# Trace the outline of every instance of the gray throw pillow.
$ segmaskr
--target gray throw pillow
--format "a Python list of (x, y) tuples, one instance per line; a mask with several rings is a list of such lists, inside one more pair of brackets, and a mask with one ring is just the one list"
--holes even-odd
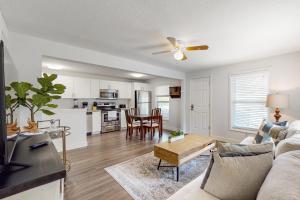
[(212, 195), (220, 199), (225, 200), (255, 200), (258, 192), (265, 178), (272, 166), (273, 156), (273, 152), (261, 153), (253, 153), (249, 152), (245, 153), (222, 153), (214, 152), (209, 166), (207, 170), (206, 174), (201, 185), (201, 188)]
[(232, 152), (243, 153), (251, 152), (256, 153), (261, 153), (270, 152), (274, 150), (274, 144), (272, 143), (253, 144), (252, 145), (238, 144), (224, 143), (217, 141), (216, 144), (217, 151), (220, 153)]

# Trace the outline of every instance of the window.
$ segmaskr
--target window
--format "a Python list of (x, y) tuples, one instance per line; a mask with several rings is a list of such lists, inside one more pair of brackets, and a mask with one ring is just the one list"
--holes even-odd
[(162, 117), (163, 115), (163, 120), (169, 120), (169, 110), (170, 104), (169, 104), (170, 99), (169, 94), (169, 85), (163, 85), (155, 88), (156, 104), (157, 108), (159, 108), (161, 109)]
[(163, 117), (163, 120), (169, 120), (169, 98), (171, 97), (167, 96), (158, 96), (156, 97), (157, 107), (161, 109), (161, 113)]
[(231, 129), (241, 129), (246, 130), (253, 131), (258, 129), (262, 119), (267, 119), (268, 115), (268, 109), (265, 107), (266, 99), (268, 92), (268, 71), (256, 71), (258, 72), (245, 73), (241, 74), (231, 75), (230, 79), (231, 95)]

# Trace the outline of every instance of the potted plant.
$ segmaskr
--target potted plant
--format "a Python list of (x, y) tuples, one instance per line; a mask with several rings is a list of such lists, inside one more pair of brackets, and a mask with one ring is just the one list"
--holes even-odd
[(178, 130), (176, 131), (171, 131), (171, 132), (168, 138), (168, 142), (170, 143), (184, 138), (184, 132), (182, 130)]
[[(40, 111), (47, 115), (51, 115), (56, 114), (48, 109), (51, 108), (57, 108), (56, 104), (50, 103), (55, 99), (60, 99), (61, 97), (60, 95), (64, 93), (65, 89), (65, 86), (61, 84), (54, 84), (53, 81), (57, 78), (57, 74), (46, 75), (48, 74), (44, 73), (41, 78), (37, 79), (38, 83), (38, 87), (34, 87), (31, 83), (25, 82), (12, 82), (8, 88), (12, 89), (15, 93), (16, 99), (14, 104), (20, 105), (29, 109), (30, 111), (30, 120), (28, 120), (28, 126), (24, 127), (27, 129), (35, 129), (36, 127), (35, 118), (35, 114)], [(12, 98), (7, 95), (7, 99)], [(11, 104), (7, 103), (8, 107)]]

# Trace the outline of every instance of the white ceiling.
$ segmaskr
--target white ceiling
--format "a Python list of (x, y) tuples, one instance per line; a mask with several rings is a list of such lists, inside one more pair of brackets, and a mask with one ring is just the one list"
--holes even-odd
[[(300, 0), (294, 0), (177, 0), (87, 0), (83, 1), (65, 0), (0, 0), (0, 8), (10, 31), (11, 30), (28, 34), (77, 46), (93, 49), (163, 67), (171, 68), (183, 71), (188, 71), (236, 63), (300, 50)], [(208, 51), (187, 52), (188, 60), (183, 62), (176, 62), (171, 55), (150, 55), (155, 51), (165, 50), (171, 47), (165, 37), (174, 36), (192, 45), (199, 45), (206, 44), (210, 47)]]
[(134, 77), (130, 74), (134, 73), (134, 72), (102, 66), (95, 65), (84, 63), (66, 60), (49, 57), (44, 56), (42, 60), (42, 68), (47, 71), (54, 71), (51, 69), (49, 69), (49, 66), (59, 67), (62, 69), (55, 70), (53, 70), (57, 72), (61, 71), (62, 73), (67, 72), (74, 72), (78, 74), (94, 76), (105, 76), (109, 78), (118, 78), (130, 80), (147, 81), (157, 78), (161, 78), (162, 77), (145, 74), (142, 74), (143, 76), (139, 78)]

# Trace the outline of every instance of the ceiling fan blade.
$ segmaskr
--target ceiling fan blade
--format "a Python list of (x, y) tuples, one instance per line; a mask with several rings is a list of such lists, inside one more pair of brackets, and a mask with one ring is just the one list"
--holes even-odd
[(167, 37), (167, 39), (174, 47), (178, 47), (177, 46), (176, 38), (172, 37)]
[(201, 50), (207, 50), (209, 47), (206, 45), (202, 45), (200, 46), (192, 46), (186, 47), (187, 52), (188, 51)]
[(166, 51), (153, 52), (152, 55), (162, 54), (167, 53), (171, 53), (171, 50), (164, 50)]

